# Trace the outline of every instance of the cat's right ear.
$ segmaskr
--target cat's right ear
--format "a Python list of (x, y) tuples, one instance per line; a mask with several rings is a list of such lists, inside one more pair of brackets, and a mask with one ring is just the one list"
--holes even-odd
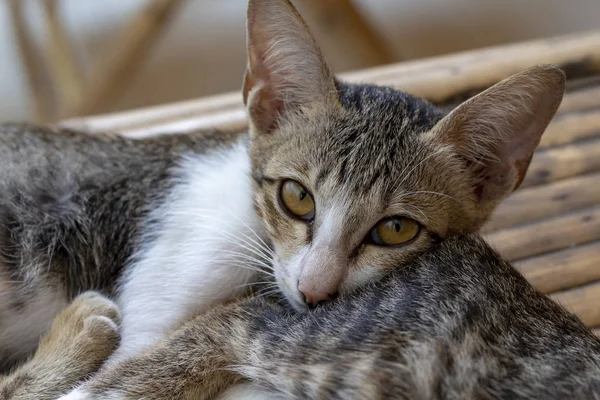
[(339, 106), (339, 100), (333, 75), (324, 58), (309, 29), (292, 4), (287, 0), (249, 0), (247, 14), (247, 42), (248, 64), (243, 86), (243, 96), (253, 130), (263, 133), (271, 133), (281, 120), (307, 106)]
[(504, 198), (517, 188), (524, 178), (533, 154), (546, 128), (555, 114), (562, 99), (565, 87), (565, 74), (559, 69), (552, 66), (536, 66), (528, 69), (502, 81), (460, 105), (438, 123), (431, 132), (431, 137), (443, 146), (450, 146), (462, 159), (474, 200), (474, 205), (483, 218)]

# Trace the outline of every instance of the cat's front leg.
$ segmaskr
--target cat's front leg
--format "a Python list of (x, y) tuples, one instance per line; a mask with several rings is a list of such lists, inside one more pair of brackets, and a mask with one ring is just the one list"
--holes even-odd
[[(233, 399), (240, 400), (248, 398), (322, 400), (334, 397), (342, 399), (373, 398), (418, 398), (423, 396), (403, 396), (411, 377), (399, 356), (400, 364), (396, 365), (385, 358), (386, 354), (403, 353), (408, 342), (397, 332), (391, 337), (377, 337), (377, 345), (370, 341), (348, 344), (343, 337), (335, 335), (331, 328), (346, 324), (348, 329), (361, 329), (352, 325), (352, 313), (357, 307), (340, 307), (323, 310), (328, 315), (318, 312), (293, 315), (283, 307), (255, 298), (219, 307), (186, 323), (158, 345), (142, 354), (125, 360), (112, 368), (103, 370), (81, 387), (61, 400), (79, 400), (102, 399), (110, 400), (209, 399)], [(250, 381), (259, 386), (241, 387), (217, 397), (224, 390), (241, 381)], [(256, 397), (258, 387), (273, 389), (260, 392), (260, 397)]]
[(213, 399), (223, 390), (241, 379), (240, 375), (233, 371), (234, 367), (247, 361), (243, 355), (251, 344), (250, 326), (252, 317), (243, 306), (234, 304), (213, 310), (188, 322), (154, 347), (140, 354), (124, 360), (109, 368), (105, 368), (83, 385), (60, 400), (77, 400), (100, 399), (120, 400), (139, 399), (149, 400), (170, 399)]
[(35, 400), (54, 399), (97, 371), (106, 358), (114, 351), (119, 339), (118, 329), (119, 313), (115, 304), (100, 294), (93, 292), (87, 292), (77, 297), (53, 322), (50, 331), (42, 338), (38, 349), (33, 358), (6, 377), (0, 377), (0, 399), (5, 400)]

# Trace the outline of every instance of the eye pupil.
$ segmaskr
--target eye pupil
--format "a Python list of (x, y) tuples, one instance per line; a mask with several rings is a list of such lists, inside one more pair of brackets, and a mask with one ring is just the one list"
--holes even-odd
[(405, 243), (416, 237), (420, 229), (420, 225), (415, 221), (411, 219), (403, 217), (388, 217), (378, 222), (371, 230), (367, 238), (373, 243), (384, 246), (393, 246)]
[(315, 204), (313, 198), (306, 188), (297, 182), (292, 180), (285, 180), (280, 189), (279, 197), (282, 206), (293, 216), (303, 220), (309, 221), (313, 219), (315, 214)]

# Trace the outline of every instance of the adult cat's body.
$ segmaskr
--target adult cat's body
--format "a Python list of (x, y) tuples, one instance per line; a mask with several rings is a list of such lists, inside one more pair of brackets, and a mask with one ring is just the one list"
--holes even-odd
[(214, 310), (187, 323), (151, 351), (127, 361), (112, 371), (102, 372), (77, 392), (73, 399), (211, 399), (224, 388), (245, 378), (261, 389), (263, 397), (243, 397), (252, 391), (249, 386), (239, 384), (227, 399), (255, 398), (313, 400), (338, 399), (596, 399), (600, 397), (600, 341), (579, 319), (533, 288), (524, 277), (492, 250), (479, 236), (464, 236), (446, 240), (404, 268), (397, 268), (379, 282), (363, 288), (315, 312), (292, 315), (285, 307), (254, 298)]
[[(120, 351), (130, 354), (152, 342), (192, 313), (202, 311), (244, 289), (238, 287), (252, 279), (250, 269), (232, 267), (223, 275), (219, 275), (219, 263), (214, 261), (214, 254), (224, 244), (243, 255), (244, 249), (225, 240), (218, 241), (225, 222), (235, 229), (231, 235), (243, 241), (244, 230), (254, 229), (260, 231), (253, 209), (245, 138), (221, 133), (171, 137), (136, 142), (116, 137), (89, 137), (73, 132), (43, 130), (25, 126), (4, 126), (1, 132), (0, 156), (7, 167), (2, 172), (3, 262), (0, 270), (3, 302), (0, 308), (0, 360), (5, 364), (32, 351), (56, 314), (75, 295), (85, 290), (97, 289), (116, 298), (126, 318), (122, 331), (124, 347)], [(216, 226), (215, 218), (221, 220), (222, 226)], [(223, 255), (220, 260), (236, 260)], [(238, 196), (225, 196), (236, 191)]]
[(114, 297), (122, 312), (122, 340), (113, 361), (139, 353), (186, 319), (244, 291), (244, 285), (259, 277), (257, 267), (271, 268), (278, 287), (292, 307), (301, 311), (370, 283), (420, 256), (440, 240), (476, 231), (502, 199), (519, 186), (543, 131), (558, 108), (564, 89), (564, 74), (552, 67), (535, 67), (505, 80), (458, 107), (447, 116), (425, 101), (389, 88), (341, 83), (334, 79), (310, 33), (289, 2), (281, 0), (251, 0), (248, 13), (249, 63), (243, 93), (250, 119), (249, 135), (206, 133), (134, 141), (116, 137), (89, 137), (83, 134), (11, 126), (0, 129), (0, 156), (5, 164), (0, 177), (0, 239), (4, 257), (0, 263), (0, 290), (5, 300), (0, 308), (0, 351), (6, 364), (32, 351), (39, 336), (69, 299), (83, 290), (98, 289)]

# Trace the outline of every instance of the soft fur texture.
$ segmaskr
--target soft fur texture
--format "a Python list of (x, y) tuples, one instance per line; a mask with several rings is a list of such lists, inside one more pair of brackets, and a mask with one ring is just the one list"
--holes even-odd
[[(119, 362), (148, 348), (187, 319), (235, 297), (259, 283), (268, 291), (279, 292), (297, 312), (309, 310), (299, 289), (300, 283), (317, 292), (348, 294), (406, 266), (444, 240), (477, 231), (498, 203), (518, 187), (541, 135), (557, 109), (564, 90), (564, 74), (550, 66), (533, 67), (502, 82), (458, 107), (447, 116), (429, 103), (391, 88), (336, 82), (312, 36), (290, 2), (283, 0), (252, 0), (248, 9), (248, 67), (243, 92), (250, 120), (249, 134), (206, 132), (133, 140), (108, 135), (94, 137), (70, 131), (9, 124), (0, 128), (0, 157), (6, 165), (0, 173), (0, 287), (3, 300), (0, 310), (1, 359), (5, 370), (35, 350), (35, 340), (73, 296), (87, 290), (98, 290), (115, 300), (122, 312), (122, 342), (105, 369), (119, 368)], [(376, 245), (368, 240), (370, 230), (382, 219), (396, 216), (413, 219), (421, 227), (418, 235), (403, 245), (389, 247)], [(293, 217), (283, 207), (278, 195), (283, 182), (290, 178), (300, 183), (312, 194), (316, 207), (315, 218), (307, 222)], [(17, 336), (10, 329), (18, 320), (25, 334)], [(36, 320), (37, 304), (43, 303), (44, 319)]]
[(33, 358), (18, 368), (9, 376), (0, 378), (0, 398), (8, 400), (51, 400), (70, 389), (82, 379), (95, 373), (108, 356), (113, 352), (119, 340), (118, 327), (120, 317), (116, 305), (105, 297), (95, 292), (86, 292), (78, 297), (56, 317), (48, 333), (44, 335), (40, 342), (39, 348)]
[(446, 240), (404, 268), (394, 270), (381, 280), (310, 313), (292, 313), (285, 307), (254, 298), (215, 309), (190, 321), (151, 351), (127, 361), (114, 370), (97, 376), (71, 399), (211, 399), (224, 388), (246, 379), (263, 388), (265, 398), (315, 399), (597, 399), (600, 395), (600, 341), (579, 319), (533, 288), (509, 263), (504, 261), (479, 236), (464, 236)]

